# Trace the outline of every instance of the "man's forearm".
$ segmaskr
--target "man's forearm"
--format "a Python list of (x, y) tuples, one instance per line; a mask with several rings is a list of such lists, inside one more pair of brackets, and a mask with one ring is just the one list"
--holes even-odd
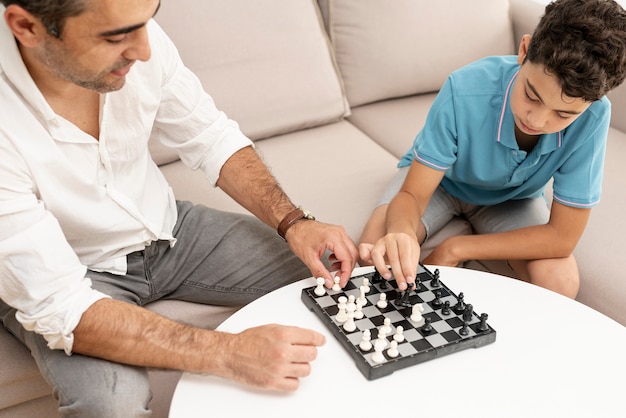
[(232, 155), (222, 168), (217, 185), (235, 200), (264, 222), (275, 229), (285, 215), (294, 209), (294, 205), (286, 195), (276, 180), (256, 153), (252, 147), (246, 147)]
[(214, 373), (221, 357), (220, 350), (215, 350), (214, 347), (223, 347), (222, 340), (230, 337), (230, 335), (191, 327), (180, 324), (142, 308), (112, 299), (102, 299), (91, 306), (83, 315), (79, 324), (74, 331), (74, 339), (73, 352), (122, 363), (149, 367), (175, 369), (205, 373)]

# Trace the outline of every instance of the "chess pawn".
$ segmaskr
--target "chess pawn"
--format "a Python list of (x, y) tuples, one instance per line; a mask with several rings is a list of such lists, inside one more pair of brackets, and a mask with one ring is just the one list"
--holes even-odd
[(385, 293), (381, 293), (379, 297), (379, 299), (376, 305), (377, 305), (378, 308), (382, 309), (386, 308), (388, 304), (386, 299), (387, 299), (386, 295)]
[(360, 294), (356, 301), (361, 303), (361, 306), (366, 306), (367, 304), (367, 300), (365, 296), (366, 292), (366, 290), (365, 286), (360, 286)]
[(364, 351), (369, 351), (373, 348), (371, 341), (371, 333), (369, 329), (367, 329), (363, 331), (362, 339), (359, 345), (360, 349)]
[(392, 341), (391, 341), (389, 349), (387, 351), (387, 355), (392, 358), (394, 358), (398, 356), (399, 355), (398, 348), (398, 342), (394, 340)]
[(341, 296), (338, 300), (338, 312), (336, 316), (336, 320), (340, 323), (344, 323), (348, 319), (346, 309), (347, 299), (345, 296)]
[(379, 338), (375, 341), (374, 345), (374, 349), (375, 351), (372, 357), (372, 361), (376, 362), (377, 363), (381, 363), (385, 361), (385, 358), (383, 354), (383, 350), (385, 349), (387, 345), (387, 341), (384, 339)]
[(379, 329), (379, 333), (386, 335), (390, 334), (392, 330), (391, 326), (391, 322), (390, 318), (385, 318), (383, 324), (384, 325), (381, 325)]
[(398, 343), (400, 343), (404, 341), (405, 339), (403, 332), (404, 332), (404, 328), (400, 325), (396, 328), (396, 331), (393, 337), (394, 341), (395, 341)]
[(370, 287), (370, 282), (368, 278), (366, 276), (363, 280), (363, 284), (361, 285), (365, 288), (365, 292), (366, 294), (370, 292), (371, 288)]
[(319, 277), (315, 280), (317, 281), (317, 285), (314, 291), (314, 293), (318, 296), (322, 296), (326, 294), (326, 289), (325, 291), (324, 284), (325, 280), (323, 277)]
[(352, 332), (356, 330), (356, 325), (354, 320), (355, 306), (353, 305), (348, 305), (347, 308), (347, 319), (344, 323), (343, 325), (343, 329), (347, 332)]
[(364, 316), (364, 314), (362, 310), (362, 306), (359, 300), (357, 298), (356, 304), (356, 308), (354, 314), (354, 318), (358, 320), (358, 319), (362, 319)]
[(340, 277), (336, 276), (335, 276), (333, 280), (334, 282), (333, 287), (332, 285), (332, 290), (335, 291), (340, 291), (341, 289), (339, 282), (340, 282)]

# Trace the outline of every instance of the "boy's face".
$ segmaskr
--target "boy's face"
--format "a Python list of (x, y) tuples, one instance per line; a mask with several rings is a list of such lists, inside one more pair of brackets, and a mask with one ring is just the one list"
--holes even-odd
[(557, 77), (546, 72), (544, 66), (527, 61), (523, 62), (526, 55), (526, 49), (531, 37), (525, 37), (520, 48), (518, 60), (521, 65), (520, 70), (511, 92), (510, 103), (516, 126), (522, 133), (533, 136), (557, 132), (565, 128), (575, 121), (591, 104), (581, 98), (571, 98), (564, 95)]
[(118, 90), (124, 85), (126, 75), (137, 60), (148, 60), (151, 52), (145, 24), (155, 13), (159, 5), (159, 0), (92, 0), (87, 11), (77, 16), (67, 19), (60, 40), (47, 34), (34, 50), (35, 56), (53, 77), (102, 93)]

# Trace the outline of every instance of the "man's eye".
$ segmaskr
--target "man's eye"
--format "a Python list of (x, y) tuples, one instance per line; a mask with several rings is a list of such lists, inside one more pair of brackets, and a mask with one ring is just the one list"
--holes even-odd
[(111, 37), (104, 39), (109, 43), (114, 44), (118, 44), (123, 42), (127, 37), (126, 35), (122, 35), (120, 36)]

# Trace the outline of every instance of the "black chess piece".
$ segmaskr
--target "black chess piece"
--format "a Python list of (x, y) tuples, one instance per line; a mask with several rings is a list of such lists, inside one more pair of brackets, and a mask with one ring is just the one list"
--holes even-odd
[(464, 312), (466, 304), (465, 305), (464, 298), (464, 293), (460, 292), (457, 299), (457, 303), (452, 308), (454, 312), (458, 315), (462, 314)]
[(421, 330), (423, 334), (430, 334), (433, 330), (433, 328), (431, 324), (431, 318), (429, 317), (424, 317), (425, 323), (420, 329)]
[(450, 307), (450, 303), (449, 301), (445, 301), (442, 309), (441, 312), (444, 315), (449, 315), (451, 312)]
[(400, 296), (396, 299), (395, 304), (398, 306), (409, 307), (413, 306), (412, 305), (410, 301), (410, 294), (411, 290), (409, 286), (404, 292), (402, 292)]
[(473, 312), (473, 305), (471, 304), (467, 304), (463, 312), (463, 321), (468, 322), (469, 322), (472, 320)]
[(443, 304), (442, 300), (441, 299), (441, 292), (440, 290), (436, 290), (435, 292), (434, 290), (434, 296), (435, 296), (431, 303), (431, 305), (433, 308), (434, 309), (439, 309)]
[(459, 334), (463, 336), (469, 335), (467, 334), (469, 333), (468, 322), (466, 321), (464, 321), (462, 328), (459, 330)]
[(436, 269), (433, 274), (433, 278), (430, 282), (431, 287), (436, 288), (440, 287), (441, 285), (441, 283), (439, 277), (440, 277), (440, 273), (439, 269)]
[(481, 332), (487, 331), (489, 328), (489, 326), (487, 324), (488, 314), (486, 313), (482, 313), (480, 316), (480, 323), (478, 327), (478, 330)]
[(373, 275), (370, 281), (373, 284), (377, 284), (383, 281), (383, 280), (382, 276), (378, 270), (375, 270)]

